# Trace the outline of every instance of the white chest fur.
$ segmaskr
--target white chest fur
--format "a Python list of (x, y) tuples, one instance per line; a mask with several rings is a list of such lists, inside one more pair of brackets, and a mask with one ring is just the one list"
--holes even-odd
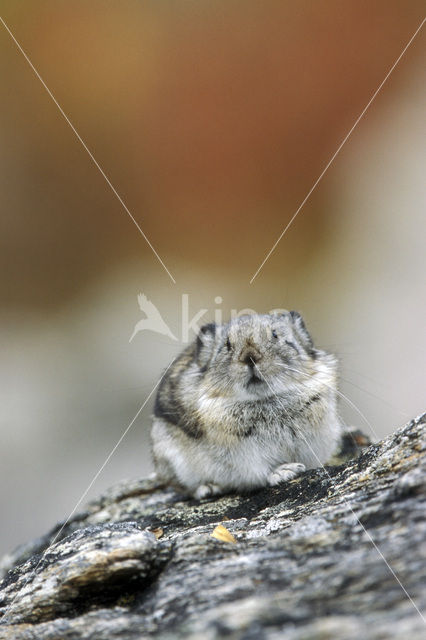
[[(174, 457), (176, 471), (182, 482), (188, 486), (195, 487), (200, 484), (213, 483), (231, 489), (245, 489), (264, 486), (270, 473), (282, 463), (301, 462), (308, 468), (319, 467), (331, 454), (335, 445), (335, 439), (330, 439), (330, 419), (334, 418), (328, 415), (328, 421), (323, 426), (318, 424), (314, 430), (301, 423), (293, 426), (298, 437), (280, 424), (270, 424), (268, 430), (243, 438), (219, 438), (220, 444), (207, 438), (190, 445), (180, 455)], [(335, 419), (337, 440), (338, 425)]]

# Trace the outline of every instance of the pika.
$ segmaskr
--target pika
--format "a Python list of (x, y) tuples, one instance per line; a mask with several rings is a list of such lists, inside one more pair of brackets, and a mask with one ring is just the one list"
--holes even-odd
[(334, 356), (316, 348), (300, 314), (292, 310), (286, 313), (241, 316), (225, 324), (207, 324), (202, 327), (196, 340), (183, 350), (163, 377), (156, 396), (152, 433), (152, 447), (157, 479), (164, 483), (177, 485), (197, 499), (232, 492), (245, 492), (291, 480), (308, 468), (315, 468), (328, 460), (334, 452), (341, 432), (336, 403), (336, 360)]

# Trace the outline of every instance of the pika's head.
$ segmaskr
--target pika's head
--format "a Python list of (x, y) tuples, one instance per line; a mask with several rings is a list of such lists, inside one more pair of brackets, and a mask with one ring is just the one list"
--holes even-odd
[(316, 348), (300, 314), (294, 311), (283, 313), (261, 315), (257, 314), (241, 316), (224, 325), (208, 324), (203, 326), (198, 336), (196, 346), (196, 357), (203, 376), (203, 383), (212, 394), (249, 399), (261, 398), (305, 387), (309, 384), (309, 379), (320, 371), (327, 372), (334, 378), (335, 361), (333, 357)]

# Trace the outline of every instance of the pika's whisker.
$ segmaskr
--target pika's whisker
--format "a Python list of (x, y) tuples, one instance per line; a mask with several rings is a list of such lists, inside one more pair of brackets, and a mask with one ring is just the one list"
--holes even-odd
[[(372, 425), (365, 415), (347, 396), (337, 389), (329, 385), (324, 381), (321, 380), (321, 384), (328, 388), (338, 395), (347, 402), (349, 406), (355, 410), (363, 419), (369, 428), (376, 439), (379, 440), (379, 437), (375, 431)], [(294, 372), (307, 377), (311, 377), (310, 375), (300, 370), (280, 363), (276, 363), (284, 369), (287, 369)]]

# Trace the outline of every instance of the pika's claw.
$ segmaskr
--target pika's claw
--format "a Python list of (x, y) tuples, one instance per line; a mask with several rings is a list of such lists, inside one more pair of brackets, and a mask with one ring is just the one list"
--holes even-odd
[(291, 480), (295, 478), (306, 470), (305, 466), (301, 463), (287, 463), (279, 466), (270, 474), (268, 478), (268, 482), (269, 486), (275, 486), (283, 482)]
[(194, 497), (198, 500), (204, 499), (210, 497), (221, 494), (222, 490), (220, 486), (214, 484), (208, 483), (210, 484), (204, 484), (199, 486), (194, 493)]

